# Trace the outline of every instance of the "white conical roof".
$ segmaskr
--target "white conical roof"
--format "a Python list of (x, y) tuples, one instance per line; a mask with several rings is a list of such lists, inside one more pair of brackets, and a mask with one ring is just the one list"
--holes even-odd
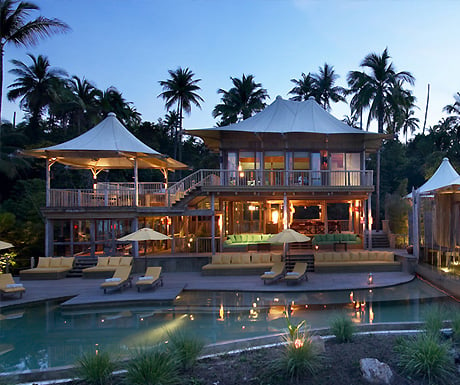
[(110, 151), (121, 152), (140, 153), (160, 155), (160, 153), (146, 145), (138, 139), (124, 127), (122, 123), (117, 119), (115, 113), (110, 112), (104, 120), (88, 131), (77, 137), (61, 144), (41, 149), (49, 151)]
[(44, 148), (23, 151), (24, 154), (36, 157), (47, 158), (55, 158), (60, 163), (76, 167), (102, 169), (118, 168), (123, 169), (132, 168), (134, 158), (138, 159), (138, 167), (143, 168), (150, 168), (155, 167), (172, 169), (187, 168), (187, 166), (167, 156), (162, 154), (146, 145), (138, 139), (117, 119), (115, 114), (112, 111), (107, 117), (96, 126), (79, 136), (66, 142), (56, 145)]
[(446, 188), (453, 184), (454, 181), (458, 180), (459, 175), (453, 167), (447, 158), (443, 158), (442, 162), (436, 171), (426, 183), (425, 183), (416, 190), (417, 194), (428, 194), (440, 189)]

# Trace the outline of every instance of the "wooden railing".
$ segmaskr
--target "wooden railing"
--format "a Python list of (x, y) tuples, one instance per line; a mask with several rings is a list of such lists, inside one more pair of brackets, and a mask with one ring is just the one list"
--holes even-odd
[[(357, 171), (324, 171), (302, 170), (247, 170), (241, 171), (229, 170), (203, 169), (195, 172), (165, 189), (165, 184), (158, 182), (142, 182), (138, 184), (139, 198), (137, 205), (145, 207), (154, 206), (171, 206), (200, 186), (210, 186), (232, 188), (236, 190), (251, 190), (268, 187), (317, 189), (333, 187), (373, 187), (373, 174), (371, 170)], [(134, 183), (98, 183), (95, 189), (51, 189), (49, 207), (72, 207), (135, 206), (135, 188)]]

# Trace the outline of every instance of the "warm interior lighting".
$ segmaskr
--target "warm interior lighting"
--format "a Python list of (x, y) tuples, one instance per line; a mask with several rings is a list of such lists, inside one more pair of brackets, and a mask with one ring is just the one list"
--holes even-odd
[(248, 208), (249, 210), (250, 211), (256, 211), (256, 206), (251, 204), (251, 206), (250, 204)]
[(279, 212), (277, 210), (273, 210), (275, 211), (272, 211), (272, 220), (273, 224), (278, 224), (279, 218)]

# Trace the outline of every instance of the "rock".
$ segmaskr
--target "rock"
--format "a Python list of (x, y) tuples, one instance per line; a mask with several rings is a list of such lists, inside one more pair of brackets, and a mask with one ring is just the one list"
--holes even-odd
[(393, 377), (393, 373), (391, 369), (387, 364), (380, 361), (374, 358), (365, 358), (360, 360), (360, 368), (364, 378), (371, 383), (378, 384), (391, 384)]
[(325, 353), (325, 345), (324, 341), (321, 336), (312, 336), (311, 338), (311, 342), (314, 347), (316, 348), (319, 353)]

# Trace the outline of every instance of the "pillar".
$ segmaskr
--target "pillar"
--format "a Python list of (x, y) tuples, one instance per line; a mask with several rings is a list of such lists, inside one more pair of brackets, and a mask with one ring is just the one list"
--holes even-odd
[[(137, 258), (138, 256), (139, 258), (139, 246), (137, 241), (133, 242), (132, 243), (132, 247), (133, 257)], [(132, 232), (134, 232), (138, 230), (139, 228), (138, 218), (137, 217), (132, 220)]]
[(215, 238), (215, 196), (213, 192), (211, 195), (211, 213), (212, 211), (211, 218), (211, 243), (212, 241), (211, 249), (212, 255), (215, 255), (216, 251)]
[(45, 226), (45, 256), (48, 257), (52, 257), (54, 253), (54, 240), (53, 223), (50, 219), (46, 219)]
[(371, 203), (371, 194), (369, 194), (367, 203), (368, 205), (367, 226), (368, 224), (368, 249), (371, 250), (372, 250), (372, 224), (373, 218), (372, 220)]

